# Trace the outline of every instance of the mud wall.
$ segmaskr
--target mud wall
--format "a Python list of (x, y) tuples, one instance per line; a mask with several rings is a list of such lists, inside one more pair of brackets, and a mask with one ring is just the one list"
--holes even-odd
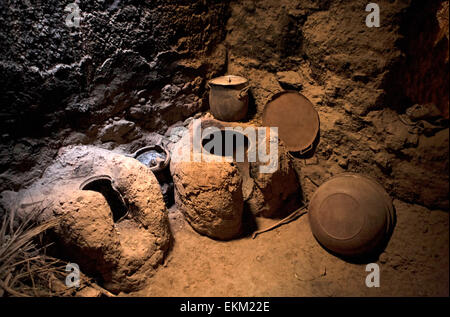
[(249, 77), (253, 89), (255, 118), (259, 118), (269, 95), (282, 89), (293, 89), (301, 91), (316, 105), (321, 121), (320, 141), (315, 156), (297, 161), (306, 193), (311, 193), (320, 183), (333, 174), (348, 171), (365, 173), (377, 178), (395, 197), (431, 207), (448, 209), (448, 123), (445, 119), (448, 115), (448, 38), (438, 22), (438, 11), (449, 2), (433, 1), (424, 3), (419, 1), (378, 1), (380, 8), (380, 28), (368, 28), (365, 23), (367, 1), (248, 1), (232, 1), (225, 42), (229, 51), (228, 71)]

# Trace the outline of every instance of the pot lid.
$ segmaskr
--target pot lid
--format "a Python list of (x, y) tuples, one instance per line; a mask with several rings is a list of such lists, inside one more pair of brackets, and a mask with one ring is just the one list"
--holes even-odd
[(319, 117), (312, 103), (303, 95), (295, 91), (283, 91), (272, 96), (266, 105), (263, 112), (263, 126), (278, 127), (278, 133), (279, 137), (285, 144), (289, 151), (298, 152), (304, 152), (310, 149), (317, 136), (319, 129)]
[(240, 76), (232, 75), (225, 75), (227, 76), (223, 76), (211, 79), (208, 84), (216, 85), (227, 86), (232, 86), (244, 84), (248, 82), (249, 81), (245, 78)]

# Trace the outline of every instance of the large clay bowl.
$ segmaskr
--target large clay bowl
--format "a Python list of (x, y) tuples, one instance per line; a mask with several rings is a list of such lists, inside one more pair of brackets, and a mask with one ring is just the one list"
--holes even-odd
[(318, 241), (327, 249), (339, 255), (352, 257), (371, 253), (385, 242), (393, 226), (394, 209), (390, 198), (381, 185), (372, 179), (358, 174), (345, 173), (331, 178), (318, 188), (311, 199), (309, 205), (309, 218), (312, 232)]

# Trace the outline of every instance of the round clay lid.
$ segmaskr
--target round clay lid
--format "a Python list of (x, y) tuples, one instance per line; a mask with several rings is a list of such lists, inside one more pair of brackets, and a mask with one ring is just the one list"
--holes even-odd
[(303, 95), (295, 91), (284, 91), (274, 95), (266, 105), (263, 114), (263, 126), (278, 127), (278, 133), (279, 137), (285, 144), (289, 151), (298, 152), (302, 152), (310, 148), (315, 140), (319, 130), (319, 117), (312, 103)]
[(223, 76), (212, 79), (208, 83), (214, 85), (227, 86), (234, 86), (244, 84), (248, 82), (249, 81), (245, 78), (240, 76), (232, 75), (225, 75), (227, 76)]

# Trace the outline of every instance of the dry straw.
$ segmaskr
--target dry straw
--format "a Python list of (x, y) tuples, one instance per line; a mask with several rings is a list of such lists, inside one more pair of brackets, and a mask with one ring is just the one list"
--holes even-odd
[(82, 289), (89, 286), (95, 289), (101, 294), (105, 296), (115, 296), (94, 283), (82, 273), (80, 277), (83, 286), (78, 289), (70, 288), (66, 287), (63, 282), (66, 278), (67, 272), (65, 271), (66, 263), (56, 258), (46, 255), (46, 246), (42, 246), (42, 236), (45, 231), (56, 226), (59, 220), (55, 218), (49, 221), (43, 222), (38, 221), (39, 216), (46, 208), (41, 208), (29, 213), (24, 217), (18, 217), (15, 212), (2, 212), (0, 208), (0, 218), (1, 222), (0, 235), (0, 296), (28, 297), (55, 296), (77, 296)]

